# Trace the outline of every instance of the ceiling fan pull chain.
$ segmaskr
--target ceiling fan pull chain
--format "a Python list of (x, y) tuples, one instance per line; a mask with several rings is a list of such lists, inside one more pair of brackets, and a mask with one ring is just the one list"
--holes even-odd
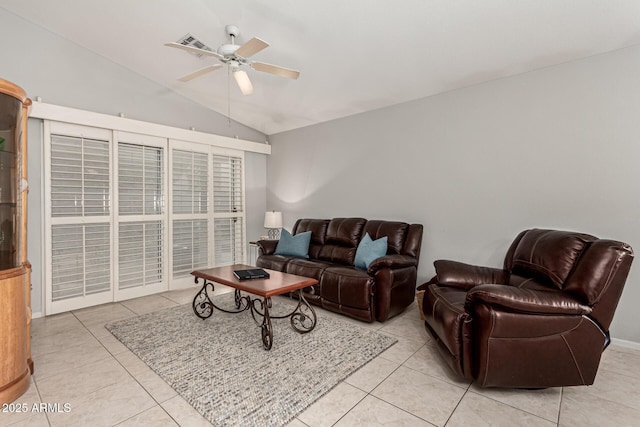
[(231, 100), (230, 95), (230, 82), (231, 70), (230, 66), (227, 66), (228, 71), (227, 82), (227, 86), (228, 106), (228, 126), (231, 127), (230, 107)]

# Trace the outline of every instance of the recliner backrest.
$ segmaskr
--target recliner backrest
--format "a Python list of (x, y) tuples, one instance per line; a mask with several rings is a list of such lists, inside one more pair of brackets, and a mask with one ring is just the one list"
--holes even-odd
[[(585, 304), (594, 307), (591, 315), (603, 328), (608, 329), (624, 286), (633, 258), (633, 252), (630, 246), (622, 242), (597, 238), (587, 234), (554, 230), (533, 229), (524, 231), (518, 235), (512, 244), (505, 259), (505, 268), (510, 274), (509, 285), (540, 289), (542, 284), (571, 294)], [(526, 278), (534, 278), (532, 282), (526, 284)]]
[(318, 255), (318, 259), (348, 265), (353, 265), (355, 258), (355, 253), (359, 242), (363, 235), (363, 230), (364, 226), (367, 221), (363, 218), (334, 218), (329, 222), (324, 245), (322, 246)]
[(294, 225), (292, 232), (293, 235), (308, 231), (312, 231), (309, 249), (309, 257), (317, 260), (321, 247), (325, 244), (327, 228), (330, 221), (327, 219), (298, 219)]
[(532, 229), (518, 235), (517, 242), (510, 252), (511, 260), (505, 260), (505, 265), (509, 265), (511, 273), (525, 277), (533, 277), (540, 281), (553, 285), (556, 289), (563, 289), (566, 281), (584, 251), (596, 238), (586, 234), (552, 230)]
[(367, 232), (373, 241), (386, 236), (387, 238), (387, 254), (401, 254), (403, 249), (409, 224), (401, 222), (374, 220), (368, 220), (362, 233), (363, 237)]

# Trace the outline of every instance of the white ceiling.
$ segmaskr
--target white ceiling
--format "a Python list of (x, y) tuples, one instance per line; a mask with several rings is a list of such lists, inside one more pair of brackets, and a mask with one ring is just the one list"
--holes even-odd
[(215, 58), (205, 59), (163, 45), (190, 33), (214, 49), (226, 41), (225, 25), (234, 24), (240, 28), (239, 45), (256, 35), (272, 45), (251, 59), (300, 70), (300, 78), (295, 81), (248, 69), (254, 88), (253, 95), (242, 96), (232, 79), (231, 94), (231, 117), (236, 120), (268, 135), (440, 93), (475, 84), (617, 49), (640, 43), (640, 0), (389, 0), (2, 0), (0, 6), (207, 107), (222, 114), (227, 115), (227, 72), (219, 70), (186, 83), (178, 82), (176, 78), (204, 66), (217, 63)]

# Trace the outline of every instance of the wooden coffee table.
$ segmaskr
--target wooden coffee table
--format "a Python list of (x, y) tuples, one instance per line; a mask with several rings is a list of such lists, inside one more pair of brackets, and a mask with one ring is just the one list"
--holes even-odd
[[(267, 279), (259, 279), (239, 280), (233, 275), (234, 270), (252, 269), (257, 267), (241, 264), (192, 271), (196, 283), (203, 281), (202, 287), (195, 296), (193, 302), (193, 309), (196, 315), (204, 320), (210, 317), (213, 313), (214, 308), (227, 313), (238, 313), (249, 310), (255, 322), (261, 329), (263, 346), (267, 350), (271, 350), (273, 339), (273, 332), (271, 319), (289, 318), (292, 328), (300, 333), (308, 333), (314, 329), (317, 321), (317, 317), (313, 308), (303, 297), (302, 289), (318, 283), (315, 279), (264, 269), (271, 277)], [(298, 303), (291, 313), (281, 316), (273, 316), (269, 314), (272, 306), (271, 296), (298, 291)], [(230, 310), (219, 307), (213, 303), (214, 283), (226, 285), (235, 289), (234, 293), (235, 309)], [(245, 291), (248, 295), (240, 295)], [(253, 294), (260, 298), (252, 298)]]

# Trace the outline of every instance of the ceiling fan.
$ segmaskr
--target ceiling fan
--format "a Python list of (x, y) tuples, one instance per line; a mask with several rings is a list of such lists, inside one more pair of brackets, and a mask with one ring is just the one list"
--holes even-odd
[(215, 51), (200, 48), (192, 45), (174, 42), (166, 43), (165, 46), (176, 48), (201, 56), (216, 57), (223, 64), (218, 64), (210, 65), (178, 78), (179, 81), (186, 82), (190, 80), (221, 68), (226, 64), (233, 75), (243, 95), (250, 95), (253, 91), (253, 87), (247, 74), (242, 68), (250, 67), (255, 70), (269, 73), (294, 80), (298, 78), (300, 73), (299, 71), (262, 62), (247, 59), (270, 45), (260, 38), (254, 37), (240, 46), (235, 44), (235, 39), (239, 34), (239, 28), (233, 25), (226, 25), (225, 30), (231, 42), (222, 45)]

